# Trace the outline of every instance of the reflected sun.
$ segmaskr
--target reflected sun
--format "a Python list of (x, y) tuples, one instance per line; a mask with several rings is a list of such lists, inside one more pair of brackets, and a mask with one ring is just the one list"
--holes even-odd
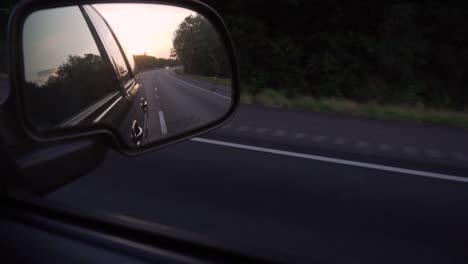
[(102, 14), (112, 28), (120, 42), (123, 44), (128, 52), (133, 55), (139, 55), (146, 54), (157, 57), (166, 58), (170, 58), (170, 51), (172, 47), (172, 37), (174, 32), (182, 21), (188, 16), (195, 13), (193, 11), (183, 8), (154, 4), (99, 4), (93, 6)]

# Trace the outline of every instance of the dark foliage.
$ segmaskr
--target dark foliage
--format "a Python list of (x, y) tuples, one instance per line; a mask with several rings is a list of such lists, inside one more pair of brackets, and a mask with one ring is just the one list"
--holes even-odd
[(149, 55), (143, 54), (145, 55), (133, 55), (133, 56), (137, 70), (140, 71), (148, 70), (153, 69), (159, 69), (163, 68), (167, 66), (171, 67), (179, 65), (178, 61), (174, 59), (158, 58)]
[(466, 108), (468, 104), (468, 90), (466, 86), (468, 75), (468, 6), (451, 1), (384, 1), (292, 0), (272, 1), (258, 0), (244, 1), (235, 0), (231, 1), (207, 1), (218, 9), (227, 22), (240, 56), (242, 81), (255, 92), (264, 88), (280, 89), (291, 95), (333, 96), (360, 101), (375, 101), (383, 103), (414, 104), (422, 104), (437, 107), (460, 109)]
[(112, 76), (110, 71), (101, 60), (100, 56), (92, 54), (86, 54), (83, 56), (69, 56), (66, 62), (60, 65), (56, 73), (50, 76), (45, 84), (40, 86), (30, 82), (26, 83), (23, 89), (27, 115), (33, 125), (39, 128), (46, 128), (57, 125), (82, 111), (87, 107), (95, 103), (107, 95), (118, 90), (118, 84), (115, 77)]
[(218, 34), (209, 21), (199, 15), (193, 16), (192, 15), (185, 18), (174, 33), (173, 42), (173, 48), (171, 56), (180, 60), (186, 73), (198, 75), (211, 76), (226, 78), (229, 77), (229, 66), (223, 44), (220, 39)]
[[(254, 93), (266, 88), (281, 90), (292, 96), (308, 94), (318, 97), (339, 97), (362, 102), (371, 101), (412, 105), (419, 104), (435, 107), (457, 109), (466, 109), (468, 104), (468, 90), (466, 86), (468, 75), (468, 6), (458, 1), (428, 1), (370, 0), (357, 1), (337, 0), (283, 0), (277, 1), (255, 0), (244, 1), (240, 0), (219, 1), (204, 0), (219, 11), (226, 22), (234, 40), (239, 56), (243, 87)], [(210, 59), (208, 64), (191, 62), (176, 44), (176, 53), (189, 71), (206, 73), (214, 71)], [(193, 17), (184, 23), (183, 30), (204, 24)], [(213, 48), (196, 47), (206, 55), (216, 54)], [(2, 22), (2, 39), (6, 30), (6, 16), (2, 15)], [(4, 54), (4, 40), (0, 45), (0, 52)], [(191, 59), (201, 60), (200, 56)]]

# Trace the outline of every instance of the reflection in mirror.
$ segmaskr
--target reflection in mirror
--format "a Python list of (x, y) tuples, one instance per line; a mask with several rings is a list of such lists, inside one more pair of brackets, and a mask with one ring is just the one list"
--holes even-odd
[(35, 11), (25, 21), (23, 31), (23, 44), (24, 80), (22, 88), (22, 95), (26, 117), (33, 129), (40, 132), (53, 131), (68, 127), (84, 127), (96, 124), (103, 124), (113, 127), (127, 146), (137, 147), (199, 128), (222, 118), (231, 106), (231, 69), (223, 42), (212, 24), (201, 15), (185, 8), (152, 4), (100, 4), (96, 5), (73, 6)]

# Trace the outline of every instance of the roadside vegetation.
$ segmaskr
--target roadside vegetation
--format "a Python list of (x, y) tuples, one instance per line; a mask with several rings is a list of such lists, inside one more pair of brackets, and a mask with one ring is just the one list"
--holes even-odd
[(269, 1), (269, 10), (281, 10), (277, 12), (258, 12), (264, 8), (264, 0), (252, 0), (242, 4), (238, 1), (210, 1), (226, 20), (239, 56), (243, 101), (277, 107), (308, 109), (315, 111), (331, 111), (391, 119), (464, 126), (468, 123), (468, 9), (467, 3), (452, 1), (413, 1), (379, 0), (348, 1), (342, 0), (319, 1), (301, 0)]
[(181, 68), (177, 68), (179, 69), (175, 69), (174, 72), (179, 75), (188, 77), (194, 79), (208, 82), (209, 83), (221, 85), (230, 86), (231, 84), (231, 80), (228, 78), (224, 78), (209, 76), (196, 75), (192, 74), (185, 73), (183, 69)]
[(254, 94), (244, 91), (241, 92), (241, 103), (248, 104), (255, 104), (269, 107), (290, 109), (307, 110), (317, 112), (332, 112), (350, 115), (368, 117), (389, 120), (411, 121), (421, 123), (428, 123), (468, 128), (468, 111), (458, 111), (437, 109), (421, 105), (411, 106), (407, 105), (381, 104), (374, 102), (358, 103), (348, 99), (328, 97), (330, 98), (316, 98), (311, 96), (289, 97), (283, 92), (271, 89), (261, 89), (259, 93)]

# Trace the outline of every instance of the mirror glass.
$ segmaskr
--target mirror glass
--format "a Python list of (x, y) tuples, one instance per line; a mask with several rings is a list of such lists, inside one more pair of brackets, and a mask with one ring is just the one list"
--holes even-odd
[(137, 147), (193, 130), (218, 120), (226, 115), (231, 106), (231, 70), (224, 44), (214, 27), (205, 17), (189, 9), (157, 4), (124, 4), (120, 3), (71, 6), (40, 10), (31, 13), (25, 20), (22, 33), (23, 63), (24, 72), (21, 94), (25, 115), (30, 126), (37, 132), (53, 131), (71, 127), (79, 127), (104, 124), (113, 128), (127, 146)]

